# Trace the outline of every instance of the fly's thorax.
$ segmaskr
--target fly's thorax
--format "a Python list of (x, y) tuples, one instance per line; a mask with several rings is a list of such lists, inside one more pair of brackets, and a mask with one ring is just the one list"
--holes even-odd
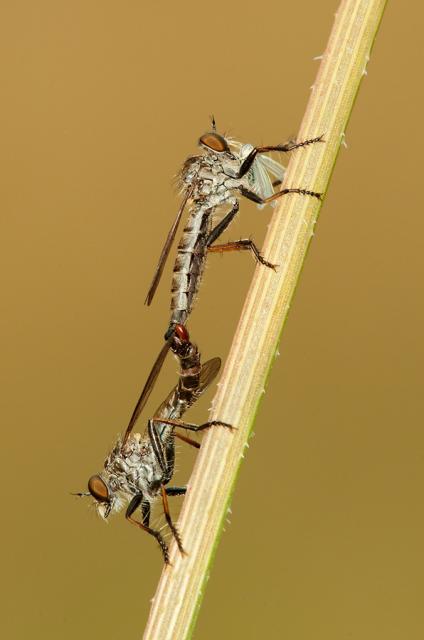
[(134, 495), (141, 493), (146, 500), (153, 500), (157, 493), (158, 481), (161, 477), (162, 473), (149, 441), (143, 438), (138, 434), (133, 434), (123, 446), (120, 439), (105, 461), (103, 472), (97, 476), (106, 488), (107, 499), (96, 499), (96, 507), (99, 514), (104, 520), (109, 514), (117, 512), (127, 505)]
[(216, 156), (190, 156), (185, 161), (179, 175), (181, 186), (186, 186), (200, 181), (203, 179), (212, 178), (213, 174), (223, 170), (222, 162)]
[(206, 206), (213, 207), (217, 207), (226, 203), (234, 195), (234, 191), (241, 186), (246, 188), (249, 187), (249, 176), (243, 176), (241, 179), (236, 177), (240, 166), (240, 162), (233, 159), (224, 162), (220, 159), (205, 167), (201, 167), (198, 174), (198, 182), (194, 192), (193, 199), (203, 201)]
[(213, 192), (224, 184), (227, 177), (225, 167), (227, 164), (230, 168), (234, 163), (234, 161), (226, 160), (226, 156), (222, 157), (221, 154), (212, 154), (202, 156), (193, 156), (188, 158), (184, 164), (180, 174), (180, 182), (183, 187), (194, 184), (196, 188), (193, 196), (195, 201), (197, 196), (201, 196)]

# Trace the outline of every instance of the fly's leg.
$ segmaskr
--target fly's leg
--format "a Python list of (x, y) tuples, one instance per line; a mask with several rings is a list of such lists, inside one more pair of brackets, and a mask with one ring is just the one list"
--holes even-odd
[(242, 163), (237, 174), (236, 178), (239, 179), (246, 175), (246, 174), (250, 169), (255, 159), (258, 154), (270, 152), (274, 151), (286, 153), (302, 147), (305, 147), (311, 144), (323, 141), (323, 136), (321, 136), (303, 141), (298, 143), (294, 142), (273, 146), (256, 147), (251, 150)]
[[(176, 428), (180, 428), (195, 432), (199, 432), (210, 428), (214, 426), (222, 426), (231, 430), (236, 429), (231, 425), (221, 421), (215, 420), (211, 421), (198, 425), (180, 420), (176, 420), (161, 418), (154, 418), (153, 421), (157, 420), (164, 424), (167, 424)], [(200, 448), (200, 444), (188, 437), (177, 432), (174, 432), (174, 436), (191, 445), (197, 448)]]
[(169, 509), (166, 490), (164, 484), (168, 482), (172, 476), (174, 464), (174, 448), (172, 438), (168, 440), (167, 446), (163, 445), (154, 420), (149, 420), (148, 425), (148, 432), (151, 444), (155, 455), (163, 474), (161, 489), (162, 503), (165, 516), (167, 523), (177, 543), (179, 549), (182, 554), (185, 554), (182, 544), (181, 538), (175, 525), (173, 524)]
[(234, 251), (240, 251), (247, 250), (252, 252), (256, 260), (261, 264), (276, 271), (277, 265), (273, 264), (269, 262), (262, 256), (257, 247), (253, 241), (249, 239), (243, 239), (238, 241), (230, 242), (224, 244), (208, 247), (208, 251), (211, 252), (220, 253)]
[(163, 474), (166, 474), (167, 470), (167, 464), (165, 458), (164, 447), (160, 438), (153, 420), (148, 420), (148, 433), (153, 450), (160, 467)]
[(174, 436), (178, 438), (188, 444), (194, 447), (199, 449), (200, 447), (200, 443), (188, 437), (178, 433), (174, 433)]
[[(169, 564), (169, 555), (168, 548), (160, 532), (154, 529), (149, 526), (150, 516), (150, 504), (146, 502), (143, 502), (143, 498), (142, 494), (135, 495), (128, 506), (125, 517), (130, 523), (135, 525), (144, 531), (145, 531), (154, 537), (157, 541), (161, 549), (165, 564)], [(142, 509), (142, 521), (140, 522), (133, 517), (133, 514), (140, 505)]]
[(148, 433), (153, 450), (162, 472), (162, 482), (165, 484), (171, 480), (173, 474), (175, 458), (174, 443), (172, 438), (169, 438), (166, 445), (163, 444), (156, 426), (155, 420), (148, 420)]
[(167, 487), (165, 490), (167, 495), (170, 496), (174, 496), (183, 495), (187, 492), (187, 487)]
[(165, 516), (168, 525), (177, 543), (180, 552), (184, 555), (185, 553), (180, 535), (177, 529), (172, 520), (169, 508), (166, 489), (164, 485), (161, 485), (161, 489), (162, 503)]
[(157, 420), (162, 423), (170, 425), (176, 428), (181, 428), (186, 429), (190, 431), (197, 432), (202, 431), (214, 426), (222, 426), (231, 430), (236, 429), (231, 425), (221, 421), (215, 420), (211, 421), (198, 425), (179, 420), (166, 419), (162, 418), (156, 418), (153, 420)]
[(237, 214), (239, 210), (239, 204), (236, 200), (230, 212), (226, 214), (222, 220), (212, 229), (206, 241), (206, 245), (208, 249), (213, 244), (229, 225)]
[(220, 253), (228, 251), (235, 251), (248, 250), (252, 251), (256, 259), (263, 265), (275, 270), (276, 266), (264, 259), (254, 242), (251, 240), (242, 240), (213, 246), (214, 243), (233, 220), (239, 209), (239, 204), (237, 200), (233, 206), (232, 210), (214, 227), (207, 238), (206, 245), (209, 252), (215, 252)]
[(309, 196), (314, 197), (320, 200), (323, 194), (299, 188), (287, 188), (280, 191), (266, 198), (262, 198), (256, 193), (242, 186), (238, 187), (238, 188), (242, 195), (247, 198), (251, 200), (257, 204), (266, 204), (275, 200), (289, 193), (296, 193), (301, 195), (305, 195)]

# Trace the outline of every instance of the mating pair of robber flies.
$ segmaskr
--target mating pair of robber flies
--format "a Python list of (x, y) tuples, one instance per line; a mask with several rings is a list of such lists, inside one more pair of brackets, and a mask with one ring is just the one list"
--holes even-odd
[[(216, 357), (201, 365), (199, 349), (191, 341), (185, 325), (190, 314), (200, 283), (207, 255), (211, 252), (250, 251), (258, 262), (267, 268), (276, 267), (264, 258), (253, 241), (248, 239), (220, 244), (215, 243), (238, 213), (240, 195), (262, 206), (274, 202), (279, 198), (290, 193), (320, 198), (321, 194), (301, 188), (287, 188), (275, 190), (282, 183), (285, 171), (282, 165), (265, 154), (269, 152), (288, 152), (322, 141), (322, 136), (304, 141), (271, 146), (254, 147), (249, 144), (242, 144), (218, 133), (212, 117), (212, 130), (199, 138), (201, 153), (187, 158), (179, 175), (182, 199), (176, 218), (168, 235), (145, 303), (150, 305), (158, 285), (185, 207), (189, 204), (189, 216), (178, 246), (171, 287), (171, 319), (165, 335), (165, 343), (159, 354), (138, 400), (126, 430), (106, 459), (103, 470), (89, 479), (87, 492), (76, 494), (82, 496), (92, 496), (99, 514), (103, 519), (125, 507), (128, 521), (155, 537), (161, 549), (165, 563), (169, 562), (168, 547), (160, 531), (150, 527), (151, 504), (160, 496), (168, 526), (181, 552), (184, 546), (169, 511), (168, 497), (186, 493), (186, 488), (169, 486), (174, 470), (176, 437), (193, 446), (199, 447), (198, 442), (181, 433), (181, 429), (198, 432), (216, 425), (232, 429), (231, 425), (216, 420), (197, 425), (180, 420), (184, 413), (203, 393), (215, 378), (220, 368), (221, 360)], [(134, 427), (146, 403), (169, 350), (177, 357), (180, 367), (178, 383), (148, 422), (145, 434), (134, 433)], [(227, 211), (217, 223), (214, 216), (225, 207)], [(140, 520), (134, 516), (139, 508), (141, 513)]]

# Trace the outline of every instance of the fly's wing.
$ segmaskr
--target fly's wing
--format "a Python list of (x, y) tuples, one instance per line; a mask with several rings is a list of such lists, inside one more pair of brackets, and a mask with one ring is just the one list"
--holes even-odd
[(202, 367), (200, 375), (200, 382), (198, 390), (196, 393), (196, 399), (204, 392), (215, 378), (220, 370), (221, 364), (221, 359), (218, 357), (211, 359), (205, 363)]
[(173, 336), (173, 334), (165, 343), (160, 352), (155, 362), (149, 375), (133, 412), (123, 438), (123, 444), (125, 444), (139, 417), (150, 395), (163, 364), (170, 347)]
[[(217, 357), (206, 362), (201, 369), (199, 385), (193, 392), (191, 398), (185, 401), (180, 407), (179, 415), (182, 415), (189, 407), (193, 405), (196, 401), (205, 391), (218, 374), (221, 364), (221, 359)], [(172, 390), (164, 401), (157, 410), (154, 417), (169, 419), (171, 417), (171, 413), (175, 415), (175, 410), (178, 406), (179, 398), (179, 385), (177, 384)]]
[(282, 182), (286, 171), (286, 168), (278, 162), (272, 158), (268, 156), (264, 155), (260, 155), (261, 164), (263, 165), (268, 172), (270, 174)]
[(192, 194), (194, 187), (192, 186), (187, 189), (185, 193), (176, 217), (170, 230), (160, 256), (156, 270), (147, 295), (145, 300), (145, 304), (150, 305), (152, 301), (160, 280), (168, 256), (173, 242), (186, 204)]

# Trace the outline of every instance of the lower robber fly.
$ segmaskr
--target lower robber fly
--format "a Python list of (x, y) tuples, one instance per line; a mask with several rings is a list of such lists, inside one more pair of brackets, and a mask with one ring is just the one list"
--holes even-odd
[[(133, 431), (138, 415), (135, 410), (123, 437), (119, 438), (115, 446), (106, 459), (102, 472), (91, 477), (88, 482), (88, 492), (75, 494), (81, 496), (93, 496), (99, 515), (106, 520), (111, 513), (116, 512), (126, 506), (126, 520), (155, 537), (161, 549), (165, 563), (169, 563), (168, 547), (160, 531), (150, 527), (150, 516), (152, 503), (160, 496), (167, 523), (178, 545), (180, 552), (184, 553), (181, 537), (171, 517), (168, 504), (168, 497), (186, 493), (186, 487), (167, 487), (174, 473), (175, 449), (175, 436), (195, 447), (200, 447), (198, 442), (176, 431), (180, 428), (195, 432), (202, 431), (213, 426), (222, 426), (232, 429), (231, 425), (217, 420), (198, 425), (182, 421), (181, 416), (204, 392), (215, 378), (220, 368), (221, 362), (219, 358), (213, 358), (201, 366), (199, 352), (197, 346), (190, 342), (189, 334), (184, 326), (176, 324), (170, 348), (180, 361), (179, 382), (158, 409), (153, 419), (148, 420), (147, 433), (143, 436)], [(136, 519), (134, 514), (139, 507), (141, 511), (141, 520)]]
[[(201, 281), (207, 254), (234, 251), (250, 251), (258, 262), (264, 266), (275, 270), (276, 266), (264, 258), (255, 243), (250, 238), (221, 244), (215, 243), (234, 219), (239, 209), (239, 197), (243, 196), (261, 207), (269, 203), (273, 205), (277, 199), (288, 194), (297, 194), (321, 199), (322, 194), (303, 188), (286, 188), (274, 191), (283, 181), (285, 169), (280, 163), (265, 155), (269, 152), (287, 153), (323, 141), (323, 136), (297, 142), (268, 146), (254, 147), (249, 144), (243, 144), (217, 133), (215, 121), (212, 116), (212, 131), (202, 135), (199, 140), (202, 154), (189, 157), (185, 162), (178, 177), (183, 194), (179, 210), (167, 237), (145, 301), (147, 305), (151, 304), (157, 288), (185, 207), (190, 203), (189, 216), (178, 246), (171, 287), (171, 318), (165, 337), (166, 341), (152, 369), (139, 400), (137, 411), (141, 412), (146, 403), (171, 344), (173, 332), (178, 324), (185, 324), (190, 313)], [(217, 224), (212, 224), (215, 213), (223, 207), (231, 208)]]

